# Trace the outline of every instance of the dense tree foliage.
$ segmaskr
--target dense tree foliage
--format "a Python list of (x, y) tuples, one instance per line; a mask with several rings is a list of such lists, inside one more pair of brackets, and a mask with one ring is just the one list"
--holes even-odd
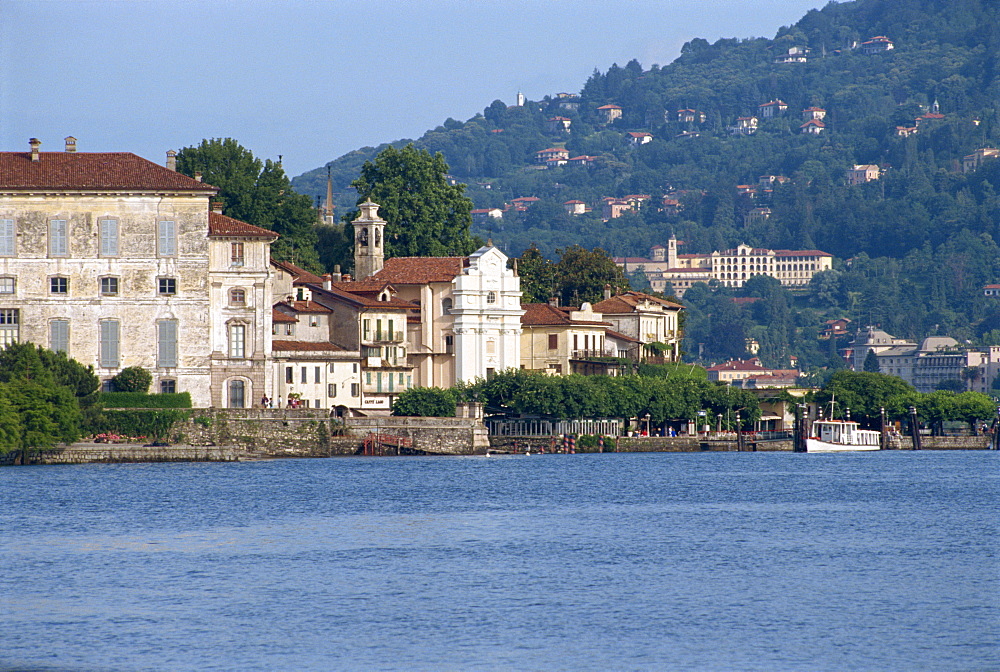
[(112, 383), (115, 391), (119, 392), (140, 393), (144, 394), (147, 393), (152, 382), (152, 376), (150, 372), (140, 367), (126, 367), (112, 378)]
[[(379, 214), (387, 223), (385, 229), (385, 256), (459, 256), (471, 253), (476, 247), (470, 234), (472, 201), (464, 195), (465, 184), (449, 184), (445, 177), (449, 168), (440, 152), (432, 155), (426, 150), (407, 145), (400, 150), (390, 146), (362, 166), (360, 176), (351, 183), (358, 193), (358, 204), (370, 199), (380, 205)], [(358, 215), (357, 211), (345, 214), (344, 223), (351, 221)]]
[[(550, 258), (572, 245), (602, 248), (617, 256), (639, 256), (674, 234), (685, 243), (682, 252), (707, 252), (743, 243), (775, 249), (821, 249), (838, 257), (838, 269), (817, 277), (804, 298), (779, 294), (759, 297), (767, 307), (758, 315), (758, 302), (726, 306), (702, 297), (697, 308), (706, 317), (687, 350), (716, 358), (740, 355), (748, 339), (758, 342), (762, 359), (779, 365), (793, 354), (810, 366), (824, 366), (833, 358), (814, 337), (816, 325), (830, 317), (848, 317), (857, 323), (878, 324), (896, 336), (914, 338), (937, 332), (981, 344), (1000, 343), (1000, 307), (983, 299), (981, 287), (1000, 279), (1000, 161), (988, 161), (975, 172), (962, 173), (962, 158), (978, 148), (1000, 145), (1000, 29), (1000, 4), (983, 0), (862, 0), (830, 4), (779, 30), (773, 38), (690, 40), (673, 63), (645, 68), (636, 61), (595, 72), (581, 88), (575, 109), (557, 96), (511, 108), (497, 100), (465, 122), (449, 120), (414, 142), (415, 147), (442, 153), (478, 207), (498, 207), (524, 195), (541, 199), (524, 212), (507, 211), (500, 222), (490, 221), (487, 233), (513, 257), (532, 247)], [(331, 163), (337, 190), (353, 201), (348, 185), (362, 165), (385, 147), (361, 149)], [(737, 117), (758, 114), (758, 106), (774, 98), (787, 102), (788, 112), (762, 120), (756, 135), (734, 136), (728, 131)], [(594, 165), (535, 170), (535, 151), (564, 145), (572, 156), (596, 156)], [(602, 222), (600, 200), (630, 194), (649, 194), (652, 199), (637, 212)], [(852, 165), (873, 163), (884, 169), (880, 180), (850, 187), (843, 176)], [(826, 129), (819, 137), (800, 134), (803, 108), (824, 107)], [(783, 175), (790, 180), (752, 197), (735, 191), (738, 184), (757, 185), (761, 175)], [(308, 193), (322, 194), (327, 173), (321, 168), (295, 180)], [(896, 45), (890, 52), (867, 54), (858, 44), (875, 35), (887, 35)], [(807, 63), (775, 63), (776, 57), (793, 45), (810, 49)], [(916, 135), (898, 136), (896, 126), (913, 127), (916, 118), (932, 109), (936, 101), (944, 117), (923, 120)], [(624, 117), (606, 125), (595, 110), (608, 102), (622, 106)], [(636, 148), (624, 140), (625, 132), (639, 130), (652, 132), (654, 141)], [(569, 199), (585, 200), (592, 212), (571, 217), (560, 208)], [(550, 132), (546, 121), (557, 114), (572, 119), (571, 132)], [(757, 205), (771, 208), (772, 217), (747, 223), (743, 216)], [(658, 209), (659, 199), (669, 193), (681, 203), (678, 213)], [(678, 109), (697, 109), (705, 121), (678, 121)], [(725, 323), (715, 327), (711, 314)]]
[(184, 148), (177, 154), (177, 170), (192, 177), (197, 171), (202, 174), (204, 182), (220, 189), (218, 197), (223, 202), (225, 214), (253, 225), (275, 231), (281, 236), (271, 247), (272, 256), (279, 260), (288, 261), (310, 271), (321, 272), (322, 268), (316, 249), (318, 238), (316, 229), (317, 215), (310, 197), (295, 192), (280, 163), (269, 159), (263, 162), (232, 138), (204, 140), (199, 145)]
[(619, 293), (630, 289), (629, 282), (610, 256), (600, 248), (588, 250), (578, 245), (573, 245), (564, 250), (557, 250), (559, 261), (554, 263), (547, 259), (534, 247), (528, 248), (517, 262), (522, 291), (522, 303), (543, 303), (554, 297), (558, 297), (563, 305), (578, 306), (584, 302), (596, 302), (602, 299), (605, 286), (610, 286), (613, 293)]
[(392, 414), (398, 416), (449, 417), (455, 417), (456, 408), (457, 392), (453, 390), (434, 387), (416, 387), (405, 390), (398, 395), (393, 403)]
[(34, 450), (74, 441), (80, 436), (84, 416), (82, 410), (92, 404), (100, 382), (91, 369), (84, 366), (60, 353), (55, 353), (29, 343), (12, 343), (0, 352), (0, 453), (16, 450)]

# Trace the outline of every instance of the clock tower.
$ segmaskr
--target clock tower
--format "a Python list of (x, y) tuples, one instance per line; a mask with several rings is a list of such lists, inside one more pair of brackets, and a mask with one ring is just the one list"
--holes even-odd
[(368, 199), (363, 203), (359, 204), (360, 214), (353, 222), (354, 232), (354, 268), (356, 280), (363, 280), (373, 275), (383, 268), (384, 260), (384, 229), (386, 222), (378, 216), (379, 205)]

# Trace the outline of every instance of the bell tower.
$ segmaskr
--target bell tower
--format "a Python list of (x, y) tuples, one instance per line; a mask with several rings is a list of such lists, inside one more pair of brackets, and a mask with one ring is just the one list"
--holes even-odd
[(378, 205), (369, 199), (359, 205), (360, 214), (353, 222), (355, 243), (354, 250), (354, 263), (355, 279), (360, 280), (366, 279), (382, 269), (384, 262), (384, 229), (386, 222), (378, 216)]

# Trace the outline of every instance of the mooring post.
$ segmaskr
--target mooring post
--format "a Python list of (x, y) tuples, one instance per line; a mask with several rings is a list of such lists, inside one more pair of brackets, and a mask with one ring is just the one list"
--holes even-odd
[(735, 415), (735, 420), (736, 426), (735, 426), (737, 438), (737, 451), (742, 453), (745, 449), (743, 435), (741, 431), (741, 417), (739, 411)]
[(921, 450), (921, 443), (917, 413), (915, 406), (911, 406), (909, 410), (910, 414), (910, 418), (912, 441), (913, 443), (912, 450)]
[(880, 407), (880, 450), (884, 450), (888, 449), (888, 439), (886, 423), (886, 412), (884, 407)]

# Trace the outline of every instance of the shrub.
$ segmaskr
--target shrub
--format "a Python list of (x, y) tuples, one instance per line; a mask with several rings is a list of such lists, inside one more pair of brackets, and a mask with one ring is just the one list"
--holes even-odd
[(152, 375), (146, 370), (140, 367), (128, 367), (123, 369), (115, 376), (112, 379), (113, 386), (115, 391), (124, 392), (130, 392), (147, 393), (152, 382)]
[(106, 408), (191, 408), (191, 398), (188, 392), (168, 394), (149, 394), (137, 392), (105, 392), (98, 395), (98, 403)]
[(191, 412), (179, 409), (125, 409), (121, 410), (105, 410), (97, 421), (98, 426), (93, 428), (95, 434), (99, 432), (109, 432), (120, 435), (133, 436), (145, 436), (154, 439), (161, 439), (167, 436), (173, 424), (184, 421)]

